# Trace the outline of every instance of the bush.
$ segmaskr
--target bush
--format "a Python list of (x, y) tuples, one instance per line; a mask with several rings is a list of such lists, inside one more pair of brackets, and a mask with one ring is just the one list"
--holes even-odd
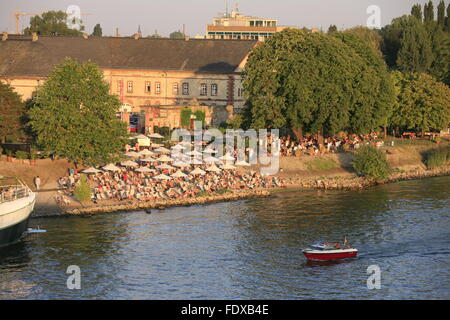
[(87, 181), (86, 176), (82, 175), (76, 187), (75, 186), (74, 194), (77, 199), (82, 202), (91, 200), (91, 189)]
[(441, 148), (435, 149), (428, 153), (426, 157), (425, 163), (428, 168), (433, 168), (445, 165), (449, 163), (450, 161), (450, 147), (446, 147), (448, 148)]
[(386, 155), (382, 152), (371, 146), (362, 146), (358, 151), (355, 157), (353, 164), (353, 168), (358, 172), (370, 179), (380, 180), (381, 179), (385, 179), (389, 176), (390, 170), (389, 165), (387, 161)]
[(16, 158), (19, 159), (27, 159), (28, 157), (28, 153), (24, 151), (17, 151), (16, 154)]

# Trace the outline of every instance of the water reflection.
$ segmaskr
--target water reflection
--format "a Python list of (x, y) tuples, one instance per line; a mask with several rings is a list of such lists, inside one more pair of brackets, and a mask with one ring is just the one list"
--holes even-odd
[[(269, 198), (155, 211), (150, 216), (143, 212), (103, 215), (88, 218), (40, 219), (31, 221), (31, 226), (40, 225), (48, 232), (27, 236), (25, 241), (0, 250), (0, 299), (66, 298), (177, 299), (286, 299), (309, 298), (393, 298), (400, 299), (423, 298), (449, 298), (450, 258), (450, 218), (447, 211), (450, 206), (449, 177), (380, 186), (365, 191), (349, 192), (319, 191), (285, 192)], [(317, 240), (341, 241), (345, 235), (360, 252), (358, 259), (327, 262), (307, 262), (301, 250)], [(71, 291), (66, 288), (66, 268), (71, 264), (79, 265), (82, 272), (82, 291)], [(367, 267), (376, 263), (382, 270), (382, 291), (370, 291), (366, 289)]]

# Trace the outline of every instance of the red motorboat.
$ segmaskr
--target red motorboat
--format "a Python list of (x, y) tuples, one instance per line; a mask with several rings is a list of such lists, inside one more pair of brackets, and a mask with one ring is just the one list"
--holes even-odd
[(353, 258), (357, 257), (358, 251), (356, 248), (352, 248), (348, 243), (341, 246), (338, 242), (334, 246), (327, 243), (323, 244), (316, 244), (307, 249), (303, 250), (303, 253), (308, 260), (331, 260), (342, 259)]

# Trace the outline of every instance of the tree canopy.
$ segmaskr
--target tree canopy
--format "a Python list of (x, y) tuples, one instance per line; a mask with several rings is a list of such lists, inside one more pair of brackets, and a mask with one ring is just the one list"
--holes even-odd
[(101, 24), (96, 24), (93, 30), (93, 31), (92, 35), (95, 36), (101, 37), (102, 35), (102, 29), (100, 25)]
[(169, 38), (174, 39), (184, 38), (185, 36), (183, 32), (179, 31), (175, 31), (175, 32), (170, 33)]
[(450, 122), (450, 88), (444, 84), (438, 81), (431, 76), (423, 73), (402, 73), (395, 70), (394, 75), (395, 87), (397, 95), (397, 100), (395, 104), (390, 123), (394, 126), (406, 129), (412, 129), (420, 131), (436, 130), (440, 130), (448, 126)]
[(69, 28), (67, 24), (67, 14), (62, 11), (48, 11), (30, 18), (30, 26), (24, 29), (24, 34), (30, 34), (34, 32), (40, 35), (55, 35), (76, 36), (81, 35), (83, 30), (84, 30), (84, 26), (81, 25), (79, 30)]
[(109, 84), (104, 81), (102, 72), (96, 64), (90, 62), (79, 63), (71, 59), (67, 59), (62, 63), (56, 66), (43, 86), (38, 89), (34, 101), (35, 105), (29, 110), (30, 125), (36, 135), (38, 144), (48, 151), (55, 151), (57, 155), (64, 157), (76, 163), (83, 163), (89, 165), (97, 165), (117, 160), (118, 153), (125, 144), (127, 135), (126, 124), (115, 116), (120, 106), (120, 102), (116, 96), (109, 94)]
[(334, 133), (346, 129), (360, 133), (366, 133), (385, 124), (390, 112), (388, 106), (393, 97), (393, 90), (386, 67), (383, 61), (368, 44), (350, 33), (334, 32), (329, 35), (318, 33), (305, 33), (299, 30), (287, 29), (274, 35), (263, 44), (253, 50), (246, 65), (243, 84), (247, 100), (244, 110), (244, 126), (257, 129), (267, 127), (272, 128), (289, 127), (295, 130), (305, 130), (314, 134), (322, 130), (328, 133)]
[(0, 142), (4, 142), (9, 140), (13, 141), (24, 136), (23, 128), (23, 124), (22, 120), (25, 114), (25, 108), (24, 104), (21, 100), (20, 96), (16, 93), (10, 85), (0, 81)]

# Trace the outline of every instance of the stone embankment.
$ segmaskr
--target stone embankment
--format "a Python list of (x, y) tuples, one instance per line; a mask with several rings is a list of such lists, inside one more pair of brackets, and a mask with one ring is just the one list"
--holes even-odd
[(65, 214), (70, 215), (88, 215), (100, 213), (107, 213), (125, 211), (136, 211), (152, 209), (165, 209), (169, 207), (174, 207), (209, 204), (220, 202), (225, 202), (238, 200), (242, 199), (264, 197), (270, 196), (271, 193), (267, 190), (248, 190), (244, 191), (235, 191), (223, 194), (214, 194), (207, 196), (202, 196), (193, 198), (173, 199), (162, 200), (147, 202), (128, 202), (117, 204), (110, 204), (112, 205), (105, 204), (83, 207), (69, 210), (65, 210)]
[(392, 173), (389, 178), (385, 180), (377, 181), (355, 176), (350, 178), (334, 177), (329, 178), (325, 177), (320, 179), (314, 178), (307, 179), (299, 178), (290, 178), (285, 181), (288, 187), (292, 187), (308, 189), (333, 190), (361, 190), (379, 184), (392, 183), (402, 181), (450, 175), (450, 165), (433, 169), (418, 169), (409, 171), (397, 172)]

